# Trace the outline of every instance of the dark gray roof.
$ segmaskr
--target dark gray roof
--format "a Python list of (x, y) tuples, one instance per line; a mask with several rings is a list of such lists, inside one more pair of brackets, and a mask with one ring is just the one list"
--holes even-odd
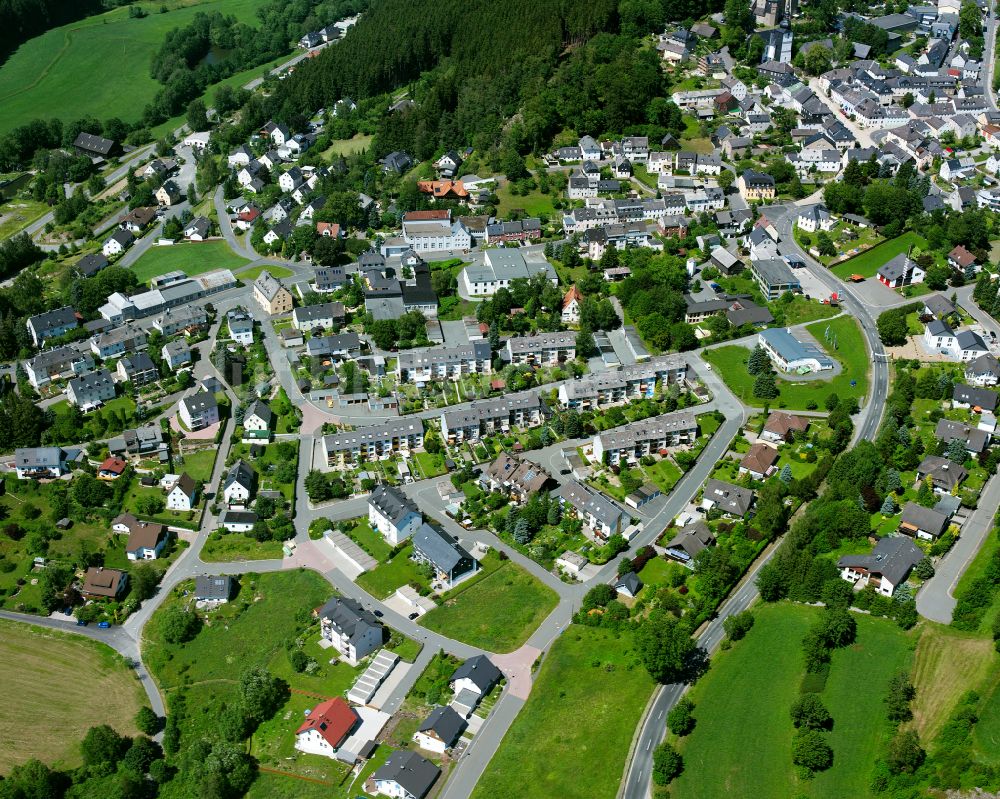
[(667, 548), (681, 549), (691, 557), (695, 557), (699, 552), (715, 543), (715, 538), (707, 523), (699, 519), (682, 527), (674, 538), (667, 544)]
[(935, 537), (939, 536), (948, 525), (948, 516), (938, 510), (925, 507), (914, 502), (907, 502), (902, 511), (901, 518), (901, 525), (907, 525), (926, 532)]
[(503, 675), (499, 668), (485, 655), (480, 654), (468, 659), (456, 669), (451, 678), (452, 683), (462, 679), (468, 679), (476, 685), (483, 694), (487, 693), (502, 679)]
[(273, 413), (269, 406), (262, 399), (256, 399), (246, 410), (244, 418), (252, 416), (256, 416), (263, 420), (266, 424), (270, 424), (273, 417)]
[(234, 484), (239, 484), (249, 490), (253, 485), (254, 473), (250, 466), (241, 459), (232, 465), (227, 474), (223, 488), (224, 490)]
[(214, 600), (229, 599), (232, 593), (233, 577), (226, 575), (215, 576), (203, 575), (196, 576), (195, 594), (195, 598), (201, 600)]
[(369, 503), (373, 506), (385, 517), (396, 525), (412, 513), (419, 513), (419, 511), (397, 487), (381, 484), (374, 489), (369, 498)]
[(715, 479), (708, 479), (705, 484), (703, 495), (705, 499), (710, 501), (717, 505), (724, 511), (734, 515), (743, 516), (748, 512), (754, 497), (753, 491)]
[(385, 764), (373, 774), (374, 781), (393, 781), (403, 788), (407, 794), (418, 799), (422, 799), (433, 785), (440, 773), (440, 769), (431, 762), (412, 751), (400, 750), (391, 754)]
[(1000, 376), (1000, 362), (992, 354), (984, 354), (967, 363), (965, 369), (966, 376), (973, 375), (996, 375)]
[(414, 548), (430, 561), (437, 568), (442, 572), (450, 574), (465, 558), (472, 562), (472, 557), (458, 542), (453, 536), (424, 522), (413, 535)]
[[(953, 391), (953, 400), (959, 402), (991, 411), (995, 410), (997, 406), (998, 396), (996, 392), (986, 388), (971, 386), (964, 384), (955, 384)], [(994, 358), (988, 355), (980, 358)]]
[(899, 585), (906, 577), (911, 569), (924, 558), (924, 554), (908, 537), (899, 536), (880, 539), (869, 555), (849, 555), (841, 557), (838, 561), (838, 568), (851, 567), (864, 569), (871, 573), (882, 575), (894, 586)]
[(924, 306), (936, 317), (940, 319), (955, 313), (956, 309), (952, 302), (940, 294), (934, 294), (924, 299)]
[(614, 586), (617, 591), (625, 590), (634, 597), (641, 589), (643, 583), (634, 571), (630, 571), (619, 579)]
[(361, 604), (355, 600), (350, 598), (336, 596), (331, 599), (319, 610), (318, 614), (321, 619), (327, 619), (330, 625), (353, 640), (357, 640), (370, 628), (382, 628), (381, 622), (369, 611), (363, 608)]
[(466, 721), (450, 706), (442, 706), (434, 709), (419, 727), (419, 732), (432, 732), (449, 747), (453, 745), (466, 727)]
[(967, 470), (962, 466), (954, 463), (946, 458), (933, 455), (927, 455), (917, 468), (918, 477), (931, 476), (934, 483), (949, 490), (963, 481), (968, 475)]
[(935, 435), (937, 439), (947, 442), (957, 439), (962, 441), (970, 451), (980, 453), (989, 444), (989, 435), (984, 431), (970, 425), (961, 422), (944, 419), (939, 419), (935, 429)]

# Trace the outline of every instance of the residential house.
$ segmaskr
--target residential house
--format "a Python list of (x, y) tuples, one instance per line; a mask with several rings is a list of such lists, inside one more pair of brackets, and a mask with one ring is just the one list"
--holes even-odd
[(229, 330), (230, 337), (234, 342), (243, 346), (252, 346), (254, 338), (254, 322), (252, 317), (248, 314), (240, 310), (234, 309), (227, 314), (227, 323)]
[(422, 514), (398, 488), (390, 485), (380, 484), (370, 494), (368, 504), (368, 520), (372, 529), (382, 535), (390, 545), (394, 547), (411, 537), (423, 522)]
[(338, 696), (323, 701), (313, 708), (295, 733), (294, 748), (300, 751), (335, 758), (337, 751), (360, 721), (360, 716), (342, 697)]
[(807, 232), (813, 233), (819, 231), (829, 231), (834, 227), (835, 221), (823, 204), (814, 204), (805, 207), (800, 210), (795, 221), (797, 227)]
[(145, 351), (122, 357), (118, 362), (116, 372), (120, 380), (129, 382), (135, 387), (140, 387), (159, 380), (159, 374), (155, 364)]
[(865, 585), (873, 586), (880, 595), (891, 597), (898, 586), (905, 582), (912, 568), (923, 559), (924, 553), (908, 538), (900, 536), (880, 539), (869, 555), (845, 555), (838, 560), (837, 565), (843, 579), (856, 584), (864, 580)]
[(635, 598), (643, 587), (643, 583), (634, 571), (629, 571), (617, 579), (613, 586), (616, 592), (630, 598)]
[(197, 430), (218, 423), (220, 419), (218, 404), (213, 394), (206, 391), (200, 391), (181, 400), (179, 404), (179, 415), (181, 420), (189, 430)]
[(978, 273), (982, 267), (977, 263), (977, 258), (962, 245), (958, 245), (949, 252), (947, 259), (949, 266), (967, 276)]
[(412, 534), (413, 548), (412, 558), (416, 561), (429, 564), (435, 571), (435, 579), (450, 589), (462, 579), (478, 571), (479, 563), (455, 538), (448, 533), (423, 522)]
[(314, 611), (314, 616), (319, 618), (321, 626), (321, 636), (331, 644), (347, 663), (353, 666), (382, 645), (384, 637), (384, 627), (377, 617), (352, 598), (335, 596), (321, 608)]
[(917, 479), (921, 481), (929, 478), (936, 493), (949, 494), (961, 484), (968, 476), (967, 470), (962, 466), (953, 462), (946, 458), (933, 455), (927, 455), (917, 468)]
[(630, 522), (630, 514), (613, 500), (596, 490), (575, 480), (569, 480), (550, 495), (558, 500), (566, 512), (573, 512), (583, 523), (585, 532), (603, 541), (614, 535), (620, 535)]
[(130, 323), (120, 326), (94, 336), (91, 340), (91, 349), (94, 355), (102, 359), (107, 359), (136, 351), (145, 347), (147, 343), (147, 335), (144, 330)]
[(112, 529), (117, 533), (128, 533), (128, 539), (124, 549), (129, 560), (153, 560), (158, 558), (166, 545), (169, 535), (168, 530), (161, 524), (139, 520), (130, 513), (124, 513), (115, 518), (112, 523)]
[(808, 430), (810, 422), (807, 417), (790, 414), (783, 411), (772, 411), (768, 417), (760, 435), (760, 439), (777, 444), (785, 443), (791, 441), (796, 433), (803, 433)]
[(102, 480), (113, 481), (121, 477), (128, 465), (126, 461), (114, 456), (108, 456), (100, 465), (97, 469), (97, 477)]
[(774, 178), (769, 175), (751, 170), (744, 170), (737, 179), (737, 187), (742, 198), (748, 202), (774, 199), (776, 195)]
[(78, 152), (92, 159), (107, 159), (121, 152), (121, 148), (119, 144), (112, 140), (89, 133), (81, 132), (76, 137), (72, 146)]
[(88, 567), (80, 591), (81, 595), (86, 599), (100, 600), (105, 599), (117, 599), (122, 593), (127, 583), (128, 576), (126, 572), (115, 569), (100, 567)]
[(169, 207), (178, 203), (182, 198), (182, 193), (180, 188), (175, 181), (168, 179), (154, 192), (154, 196), (160, 206)]
[(24, 361), (23, 365), (30, 384), (37, 389), (55, 380), (71, 375), (81, 375), (94, 368), (94, 360), (89, 352), (80, 350), (70, 346), (61, 346), (51, 349), (42, 351), (32, 359)]
[(705, 549), (714, 545), (716, 540), (714, 535), (706, 522), (700, 518), (679, 529), (677, 533), (666, 546), (666, 556), (686, 564), (692, 564), (697, 555)]
[(191, 221), (184, 229), (184, 237), (192, 241), (203, 241), (209, 237), (211, 226), (211, 222), (207, 218), (200, 216)]
[(115, 385), (110, 373), (104, 368), (74, 378), (69, 381), (66, 394), (70, 402), (85, 412), (96, 408), (115, 397)]
[(240, 458), (230, 468), (223, 483), (223, 497), (226, 504), (230, 506), (244, 506), (248, 503), (255, 484), (255, 474), (252, 468)]
[(273, 413), (270, 407), (261, 399), (257, 399), (250, 404), (244, 415), (243, 425), (244, 433), (248, 432), (269, 433), (273, 419)]
[(580, 312), (583, 300), (583, 295), (574, 284), (566, 293), (563, 298), (562, 303), (561, 320), (563, 324), (578, 324), (580, 320)]
[(318, 329), (330, 330), (343, 324), (345, 317), (345, 311), (344, 304), (340, 302), (329, 302), (315, 305), (302, 306), (294, 309), (292, 313), (292, 324), (295, 329), (305, 331), (314, 331)]
[(108, 266), (109, 262), (103, 253), (93, 253), (84, 256), (74, 265), (74, 269), (83, 277), (91, 277), (101, 270)]
[(449, 684), (456, 695), (465, 692), (469, 692), (481, 697), (487, 696), (503, 679), (503, 673), (485, 654), (479, 654), (468, 659), (457, 668), (450, 678)]
[(995, 386), (1000, 380), (1000, 362), (991, 354), (983, 354), (968, 362), (965, 367), (965, 378), (970, 384), (978, 386)]
[(232, 595), (234, 581), (232, 577), (227, 575), (212, 576), (204, 575), (198, 575), (195, 582), (194, 597), (196, 601), (212, 602), (222, 604), (228, 602)]
[(177, 340), (166, 343), (161, 349), (161, 358), (169, 369), (174, 370), (183, 365), (192, 363), (193, 359), (191, 347), (183, 340)]
[(441, 754), (451, 749), (459, 739), (467, 725), (467, 721), (452, 708), (449, 704), (434, 709), (422, 723), (413, 737), (414, 742), (422, 749)]
[(168, 308), (162, 315), (155, 318), (152, 325), (164, 336), (171, 336), (181, 332), (193, 331), (205, 327), (208, 322), (207, 312), (202, 305), (192, 304), (179, 307)]
[(272, 316), (292, 312), (293, 300), (290, 291), (286, 288), (275, 278), (265, 269), (253, 283), (253, 295), (255, 300), (265, 312)]
[(949, 523), (949, 516), (933, 508), (928, 508), (912, 501), (907, 503), (902, 510), (899, 531), (909, 536), (932, 541), (938, 538), (947, 530)]
[(984, 387), (964, 384), (955, 384), (953, 388), (952, 403), (953, 408), (973, 409), (977, 414), (984, 411), (993, 412), (997, 409), (998, 394)]
[(962, 422), (945, 419), (939, 419), (935, 429), (935, 438), (947, 444), (954, 440), (959, 440), (964, 444), (970, 455), (980, 455), (990, 444), (990, 434), (983, 430)]
[(47, 339), (56, 338), (74, 330), (80, 325), (82, 319), (71, 306), (65, 306), (29, 317), (26, 323), (29, 334), (35, 347), (41, 348)]
[(107, 258), (111, 258), (122, 253), (130, 247), (135, 240), (135, 236), (129, 231), (119, 229), (114, 232), (110, 238), (106, 240), (102, 248), (102, 254)]
[(226, 509), (221, 512), (218, 518), (219, 526), (228, 532), (247, 533), (251, 532), (256, 524), (258, 518), (256, 512), (241, 510), (232, 510)]
[(753, 444), (748, 452), (741, 460), (739, 464), (739, 474), (750, 474), (751, 479), (760, 481), (769, 477), (777, 471), (775, 463), (779, 460), (779, 454), (776, 449), (762, 442), (758, 441)]
[(540, 466), (531, 461), (503, 452), (484, 470), (480, 482), (487, 491), (502, 493), (510, 497), (513, 502), (519, 504), (527, 501), (532, 494), (539, 493), (552, 483), (552, 477)]
[(42, 447), (20, 448), (15, 449), (13, 465), (18, 479), (42, 479), (57, 478), (69, 472), (66, 451), (59, 447)]
[(717, 508), (727, 515), (736, 518), (744, 518), (749, 511), (754, 499), (754, 494), (751, 490), (715, 479), (708, 479), (705, 484), (703, 491), (702, 507), (708, 509)]
[(418, 385), (433, 381), (446, 380), (457, 381), (470, 374), (488, 374), (492, 373), (491, 356), (491, 349), (488, 341), (483, 339), (449, 347), (445, 346), (418, 350), (408, 350), (399, 353), (397, 361), (397, 377), (400, 383), (412, 382)]
[(621, 404), (638, 399), (653, 399), (656, 395), (656, 390), (672, 384), (685, 385), (689, 366), (682, 356), (675, 354), (668, 354), (654, 357), (642, 362), (625, 366), (619, 370), (588, 373), (577, 380), (563, 382), (558, 391), (559, 404), (564, 408), (585, 410)]
[(551, 264), (544, 260), (527, 261), (522, 253), (515, 249), (488, 249), (484, 254), (482, 264), (470, 264), (462, 270), (460, 278), (466, 293), (472, 297), (490, 297), (501, 288), (510, 288), (512, 281), (520, 278), (529, 279), (539, 274), (544, 274), (553, 285), (558, 285), (558, 278)]
[(188, 473), (184, 471), (169, 489), (166, 498), (166, 508), (170, 510), (185, 511), (193, 510), (197, 505), (198, 485)]
[(957, 309), (951, 301), (939, 294), (935, 294), (927, 297), (924, 301), (924, 313), (934, 317), (939, 320), (946, 320), (957, 313)]
[(440, 769), (431, 762), (410, 750), (399, 750), (392, 753), (383, 765), (375, 771), (371, 778), (375, 785), (376, 793), (397, 799), (423, 799), (431, 789), (440, 774)]

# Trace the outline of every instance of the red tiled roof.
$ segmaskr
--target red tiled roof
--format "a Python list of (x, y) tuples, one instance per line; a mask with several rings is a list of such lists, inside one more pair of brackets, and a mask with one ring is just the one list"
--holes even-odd
[(119, 458), (113, 457), (108, 457), (100, 466), (98, 470), (100, 472), (109, 472), (118, 475), (122, 474), (127, 465), (125, 461)]
[(314, 708), (310, 715), (296, 731), (296, 736), (314, 729), (335, 749), (344, 741), (359, 718), (355, 710), (341, 697), (335, 697), (321, 703)]
[(445, 209), (439, 210), (430, 210), (412, 211), (405, 214), (404, 221), (427, 221), (449, 219), (450, 215), (449, 210)]

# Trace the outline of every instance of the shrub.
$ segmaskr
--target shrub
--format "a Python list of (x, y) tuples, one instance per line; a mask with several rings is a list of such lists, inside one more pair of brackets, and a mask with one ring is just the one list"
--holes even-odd
[(653, 782), (662, 786), (667, 785), (683, 771), (683, 761), (680, 754), (669, 744), (664, 742), (654, 750), (652, 776)]

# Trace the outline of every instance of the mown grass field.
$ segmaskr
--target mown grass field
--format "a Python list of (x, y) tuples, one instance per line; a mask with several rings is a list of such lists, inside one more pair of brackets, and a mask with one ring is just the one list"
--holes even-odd
[(421, 622), (427, 628), (488, 651), (502, 653), (514, 650), (524, 642), (558, 603), (558, 595), (519, 566), (509, 561), (502, 561), (494, 571), (464, 590), (459, 586), (453, 598), (446, 598), (443, 604), (422, 617)]
[(134, 716), (140, 707), (147, 704), (145, 694), (135, 676), (111, 649), (95, 641), (16, 622), (0, 621), (0, 653), (4, 666), (3, 688), (4, 700), (0, 705), (0, 772), (8, 772), (11, 767), (35, 757), (50, 765), (72, 767), (80, 764), (79, 742), (90, 727), (107, 723), (123, 734), (135, 735)]
[[(161, 2), (135, 2), (149, 13), (144, 19), (131, 19), (125, 6), (48, 31), (22, 45), (0, 68), (0, 134), (36, 118), (58, 117), (68, 121), (87, 116), (103, 119), (117, 117), (129, 122), (136, 120), (161, 86), (150, 75), (151, 58), (171, 29), (187, 25), (198, 11), (219, 11), (252, 25), (258, 24), (254, 13), (265, 0), (189, 0)], [(160, 14), (161, 6), (172, 10)]]
[(244, 269), (237, 273), (237, 277), (245, 282), (251, 282), (257, 279), (264, 270), (268, 271), (275, 279), (281, 279), (291, 277), (294, 273), (289, 269), (284, 267), (272, 265), (260, 265)]
[(856, 644), (834, 653), (828, 679), (820, 696), (835, 720), (828, 739), (834, 753), (834, 766), (807, 782), (797, 778), (790, 754), (794, 730), (788, 710), (800, 693), (804, 671), (800, 642), (820, 610), (793, 604), (763, 605), (755, 609), (756, 623), (744, 640), (716, 658), (708, 672), (689, 694), (696, 706), (694, 731), (679, 744), (684, 760), (684, 772), (669, 788), (673, 798), (740, 796), (780, 799), (794, 796), (821, 799), (868, 796), (872, 767), (890, 731), (882, 704), (889, 678), (896, 672), (909, 669), (911, 637), (888, 621), (857, 615), (858, 633)]
[(880, 267), (896, 256), (907, 251), (912, 245), (923, 249), (927, 247), (927, 241), (916, 232), (909, 231), (896, 238), (881, 243), (850, 260), (841, 263), (832, 268), (832, 272), (841, 279), (846, 280), (853, 274), (858, 274), (866, 278), (873, 278)]
[(618, 636), (604, 629), (570, 625), (555, 643), (538, 672), (532, 692), (479, 781), (472, 799), (553, 799), (589, 799), (616, 795), (633, 733), (655, 685), (639, 662), (629, 634)]
[[(828, 353), (842, 363), (841, 374), (825, 379), (820, 374), (813, 379), (802, 381), (784, 380), (779, 372), (776, 379), (780, 397), (771, 401), (771, 407), (805, 410), (811, 402), (821, 409), (828, 394), (835, 393), (841, 398), (856, 397), (861, 405), (867, 393), (869, 364), (867, 348), (860, 329), (853, 317), (844, 315), (830, 320), (821, 320), (810, 325), (806, 328)], [(717, 370), (731, 390), (746, 403), (762, 405), (764, 401), (753, 397), (754, 377), (746, 371), (746, 362), (752, 350), (738, 345), (727, 345), (705, 350), (702, 355)], [(835, 349), (825, 341), (825, 332), (828, 327), (839, 348)]]
[(152, 247), (137, 260), (132, 268), (140, 282), (147, 282), (153, 278), (179, 269), (189, 276), (193, 276), (218, 269), (238, 270), (249, 262), (234, 253), (224, 241), (215, 240), (206, 242), (187, 242), (161, 247)]

